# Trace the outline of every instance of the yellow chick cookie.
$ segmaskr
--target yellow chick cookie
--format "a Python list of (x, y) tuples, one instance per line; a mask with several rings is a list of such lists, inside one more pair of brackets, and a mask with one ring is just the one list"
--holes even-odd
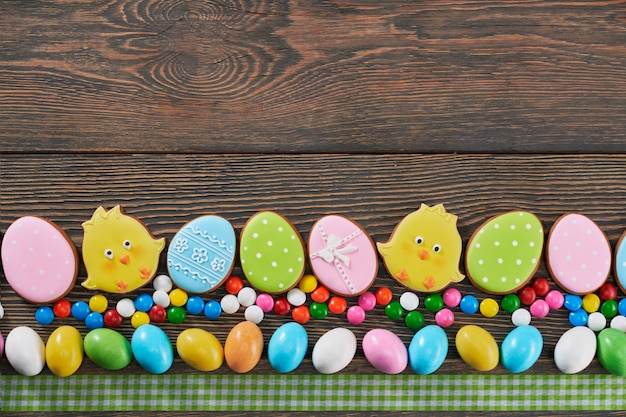
[(87, 289), (100, 290), (112, 293), (126, 293), (143, 286), (151, 281), (157, 271), (160, 253), (165, 247), (165, 238), (156, 239), (142, 222), (135, 218), (124, 214), (122, 209), (119, 205), (108, 211), (102, 207), (98, 207), (90, 220), (83, 223), (84, 236), (82, 248), (82, 253), (85, 266), (87, 270), (87, 278), (81, 285)]
[(414, 290), (424, 292), (436, 292), (446, 287), (451, 282), (460, 282), (465, 276), (459, 272), (459, 265), (462, 249), (462, 241), (456, 226), (457, 216), (446, 212), (444, 206), (440, 204), (430, 207), (423, 203), (420, 209), (409, 214), (395, 227), (388, 242), (384, 243), (377, 242), (377, 248), (383, 259), (387, 270), (392, 277), (405, 286)]

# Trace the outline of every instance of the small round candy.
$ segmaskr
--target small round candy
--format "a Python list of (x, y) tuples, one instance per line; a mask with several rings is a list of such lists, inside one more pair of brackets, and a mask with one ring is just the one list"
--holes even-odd
[(417, 311), (410, 311), (405, 317), (405, 326), (411, 330), (416, 331), (423, 327), (424, 323), (424, 318), (421, 312)]
[(347, 310), (346, 317), (349, 323), (356, 325), (363, 323), (365, 319), (365, 311), (362, 307), (358, 305), (353, 305), (355, 306), (352, 306)]
[(116, 307), (117, 312), (124, 318), (128, 318), (132, 316), (136, 310), (133, 299), (127, 298), (123, 298), (117, 302)]
[(136, 311), (132, 316), (131, 319), (131, 323), (132, 327), (136, 329), (143, 325), (151, 323), (150, 322), (150, 318), (148, 313), (140, 311)]
[(257, 305), (254, 304), (247, 307), (244, 313), (244, 316), (246, 320), (256, 324), (260, 324), (264, 317), (264, 313), (262, 309)]
[(272, 296), (266, 293), (265, 293), (257, 295), (256, 303), (263, 311), (265, 313), (272, 311), (272, 310), (274, 306), (274, 300)]
[(188, 313), (193, 315), (197, 315), (202, 313), (204, 309), (204, 301), (201, 296), (195, 295), (193, 295), (188, 298), (186, 305), (186, 308)]
[(583, 309), (581, 308), (575, 311), (570, 311), (568, 318), (570, 322), (573, 326), (583, 326), (587, 324), (589, 314)]
[(417, 309), (419, 305), (419, 299), (418, 295), (412, 292), (404, 292), (400, 297), (400, 304), (402, 308), (408, 311), (412, 311)]
[(546, 317), (548, 315), (550, 308), (548, 304), (545, 300), (539, 299), (535, 300), (531, 305), (530, 308), (530, 312), (533, 317), (542, 318)]
[(147, 312), (148, 312), (153, 305), (154, 305), (154, 301), (152, 296), (146, 293), (138, 295), (135, 299), (134, 303), (136, 311)]
[(598, 293), (599, 296), (602, 301), (613, 300), (617, 297), (617, 288), (613, 284), (606, 282), (599, 288)]
[(462, 296), (459, 290), (455, 288), (449, 288), (443, 293), (443, 297), (444, 304), (448, 307), (457, 307), (460, 303)]
[(385, 315), (389, 318), (393, 320), (398, 320), (403, 317), (404, 313), (404, 310), (400, 302), (396, 301), (391, 302), (385, 306)]
[(220, 302), (221, 308), (222, 311), (227, 314), (232, 314), (236, 313), (239, 309), (240, 305), (236, 295), (232, 294), (227, 294), (223, 296)]
[(170, 303), (170, 299), (169, 294), (162, 290), (157, 290), (152, 294), (153, 302), (156, 304), (161, 306), (165, 308), (169, 307)]
[(100, 294), (96, 294), (91, 297), (89, 301), (89, 306), (92, 312), (103, 313), (107, 310), (108, 306), (108, 300), (104, 295)]
[(623, 332), (626, 332), (626, 317), (621, 315), (617, 315), (612, 319), (610, 323), (610, 327), (613, 328), (617, 329)]
[(225, 285), (226, 291), (230, 294), (237, 295), (242, 288), (244, 288), (245, 285), (243, 281), (240, 277), (236, 276), (230, 276), (225, 282), (224, 287)]
[(346, 311), (347, 307), (347, 302), (345, 298), (338, 296), (332, 296), (328, 302), (328, 307), (330, 311), (334, 314), (342, 314)]
[(156, 323), (163, 323), (165, 322), (167, 317), (167, 313), (164, 307), (160, 305), (157, 304), (152, 306), (148, 313), (150, 321)]
[(91, 330), (100, 328), (104, 327), (104, 320), (103, 315), (99, 312), (95, 312), (95, 311), (88, 314), (85, 319), (85, 324), (88, 330)]
[[(2, 354), (3, 350), (3, 346), (4, 342), (1, 333), (0, 336), (0, 357)], [(0, 302), (0, 318), (1, 320), (4, 316), (4, 308)]]
[(545, 295), (545, 300), (550, 308), (550, 309), (557, 310), (561, 308), (563, 306), (564, 302), (564, 297), (562, 293), (560, 291), (556, 290), (552, 290)]
[(326, 302), (329, 298), (330, 294), (328, 290), (325, 286), (321, 285), (320, 285), (310, 294), (312, 300), (318, 303), (322, 303)]
[(537, 278), (532, 281), (531, 286), (535, 292), (537, 297), (544, 297), (550, 290), (550, 285), (547, 279), (545, 278), (539, 277), (541, 278)]
[(301, 305), (296, 307), (292, 310), (292, 316), (293, 320), (301, 324), (306, 324), (310, 319), (311, 317), (308, 306)]
[(123, 321), (123, 317), (118, 313), (116, 309), (109, 309), (104, 313), (103, 317), (104, 325), (109, 328), (115, 328), (119, 327), (122, 323)]
[(501, 302), (501, 306), (503, 310), (507, 312), (512, 313), (519, 308), (520, 308), (521, 304), (519, 297), (515, 294), (507, 294), (502, 298)]
[(243, 287), (236, 296), (241, 306), (248, 307), (254, 304), (256, 300), (257, 295), (255, 290), (250, 287)]
[(316, 289), (318, 285), (318, 282), (314, 275), (309, 274), (305, 274), (307, 275), (304, 275), (299, 283), (299, 289), (305, 293), (310, 293)]
[(579, 295), (571, 294), (566, 294), (564, 297), (564, 303), (563, 305), (567, 310), (572, 311), (576, 311), (582, 308), (582, 299)]
[(218, 301), (214, 300), (210, 300), (205, 304), (204, 309), (204, 316), (211, 320), (215, 320), (218, 319), (222, 312), (221, 304)]
[(605, 316), (597, 311), (590, 314), (588, 318), (587, 325), (589, 328), (595, 332), (598, 332), (604, 329), (606, 326), (607, 321)]
[(426, 309), (434, 313), (435, 313), (442, 309), (444, 305), (443, 299), (441, 295), (439, 294), (428, 294), (424, 299), (424, 305)]
[(618, 313), (623, 316), (626, 316), (626, 298), (622, 298), (618, 303)]
[(66, 299), (62, 299), (57, 301), (56, 301), (53, 306), (53, 311), (55, 316), (61, 318), (66, 318), (70, 316), (71, 312), (71, 303)]
[(369, 292), (364, 292), (366, 293), (361, 294), (358, 298), (357, 304), (365, 311), (369, 311), (376, 307), (376, 297), (373, 293)]
[(393, 295), (390, 289), (386, 287), (380, 287), (375, 290), (374, 294), (376, 298), (376, 301), (378, 305), (385, 306), (391, 302)]
[(318, 319), (322, 319), (326, 318), (329, 312), (328, 306), (324, 303), (312, 302), (310, 306), (309, 307), (310, 313), (312, 317)]
[(273, 310), (275, 314), (283, 316), (289, 314), (289, 313), (291, 309), (291, 305), (288, 301), (286, 297), (280, 297), (275, 300)]
[(179, 288), (176, 288), (169, 293), (170, 302), (172, 306), (181, 307), (185, 305), (188, 299), (188, 294), (183, 290)]
[(481, 313), (484, 317), (490, 318), (496, 316), (499, 310), (499, 305), (494, 299), (490, 298), (486, 298), (481, 301), (479, 305), (479, 309)]
[(600, 311), (607, 319), (611, 319), (617, 315), (618, 313), (618, 303), (613, 299), (608, 299), (601, 304)]
[(591, 294), (586, 294), (582, 299), (582, 308), (588, 313), (592, 313), (598, 311), (600, 306), (600, 299), (596, 294), (590, 293)]
[(293, 288), (287, 292), (287, 298), (288, 300), (292, 306), (299, 306), (303, 305), (306, 301), (306, 295), (303, 291), (298, 288)]
[(171, 323), (175, 324), (179, 324), (183, 323), (186, 319), (186, 311), (184, 308), (177, 306), (172, 306), (167, 309), (167, 320)]
[(530, 324), (531, 320), (531, 315), (529, 311), (524, 308), (519, 308), (512, 313), (511, 320), (513, 324), (517, 327), (526, 325)]
[(172, 290), (173, 286), (173, 285), (172, 281), (170, 277), (166, 275), (159, 275), (154, 278), (153, 283), (153, 288), (156, 290), (160, 290), (165, 292), (168, 293)]
[(88, 304), (86, 302), (82, 301), (77, 301), (79, 302), (75, 302), (72, 306), (71, 313), (72, 315), (75, 319), (83, 321), (91, 311)]
[(459, 305), (462, 312), (466, 314), (473, 314), (477, 312), (479, 307), (479, 305), (478, 301), (475, 296), (471, 295), (467, 295), (463, 296)]
[(36, 310), (35, 317), (37, 322), (42, 325), (47, 325), (52, 323), (54, 319), (55, 316), (52, 308), (48, 306), (41, 306)]
[(536, 294), (535, 290), (531, 287), (529, 286), (525, 286), (518, 291), (518, 296), (522, 305), (530, 305), (534, 302), (536, 298)]
[(443, 308), (435, 314), (435, 318), (436, 324), (443, 328), (447, 328), (451, 326), (454, 322), (455, 317), (453, 312), (447, 308)]

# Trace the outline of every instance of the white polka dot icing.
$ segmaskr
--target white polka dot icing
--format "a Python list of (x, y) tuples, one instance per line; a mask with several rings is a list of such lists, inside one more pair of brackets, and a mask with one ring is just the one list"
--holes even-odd
[(626, 230), (621, 236), (617, 243), (615, 253), (614, 270), (615, 278), (616, 282), (623, 292), (626, 292)]
[(243, 272), (250, 284), (260, 291), (271, 293), (281, 293), (287, 291), (297, 284), (304, 273), (305, 267), (305, 254), (304, 245), (298, 232), (288, 220), (276, 213), (269, 211), (263, 211), (252, 216), (243, 227), (240, 239), (240, 259)]
[(538, 268), (543, 248), (544, 232), (541, 222), (534, 214), (523, 211), (515, 211), (502, 214), (488, 220), (479, 227), (469, 240), (466, 250), (466, 271), (473, 284), (478, 288), (488, 293), (497, 294), (506, 294), (514, 292), (530, 280)]
[(7, 281), (16, 293), (28, 301), (35, 303), (47, 303), (55, 301), (65, 296), (75, 284), (78, 272), (78, 253), (75, 246), (66, 234), (52, 222), (38, 217), (27, 216), (18, 219), (10, 225), (5, 234), (1, 249), (2, 263)]
[(600, 228), (589, 218), (580, 214), (571, 213), (560, 217), (553, 225), (548, 236), (546, 251), (547, 264), (551, 275), (557, 284), (567, 291), (578, 294), (587, 294), (595, 291), (606, 281), (611, 267), (611, 250), (609, 242)]
[(222, 217), (214, 215), (206, 215), (193, 220), (185, 225), (176, 233), (169, 246), (167, 254), (167, 265), (170, 276), (177, 286), (189, 292), (202, 293), (217, 289), (230, 274), (234, 265), (236, 244), (235, 232), (230, 222)]

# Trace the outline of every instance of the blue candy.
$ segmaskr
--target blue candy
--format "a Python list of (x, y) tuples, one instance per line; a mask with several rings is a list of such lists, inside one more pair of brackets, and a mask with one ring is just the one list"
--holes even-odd
[(465, 295), (461, 300), (460, 305), (459, 305), (462, 312), (463, 312), (467, 314), (473, 314), (477, 312), (478, 311), (479, 305), (478, 300), (472, 295)]

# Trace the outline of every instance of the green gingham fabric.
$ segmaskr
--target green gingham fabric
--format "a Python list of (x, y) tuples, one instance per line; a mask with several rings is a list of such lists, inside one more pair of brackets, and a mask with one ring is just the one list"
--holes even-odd
[(502, 410), (520, 411), (581, 410), (621, 410), (626, 409), (625, 378), (608, 375), (345, 375), (166, 375), (95, 375), (60, 378), (53, 376), (24, 377), (20, 376), (0, 376), (0, 411), (118, 411), (122, 410), (213, 411), (337, 411), (360, 410), (422, 411), (433, 410), (459, 411)]

